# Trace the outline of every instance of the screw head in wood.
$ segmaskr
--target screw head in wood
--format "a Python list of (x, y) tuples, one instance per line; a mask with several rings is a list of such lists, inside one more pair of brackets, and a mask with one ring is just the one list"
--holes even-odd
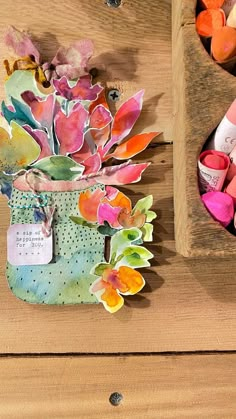
[(111, 89), (108, 93), (108, 99), (114, 102), (118, 101), (120, 97), (120, 93), (118, 89)]
[(121, 0), (106, 0), (106, 4), (111, 7), (116, 8), (118, 8), (121, 4)]
[(114, 406), (116, 406), (120, 405), (121, 401), (123, 400), (123, 396), (122, 394), (118, 392), (115, 392), (111, 394), (109, 399), (110, 403)]

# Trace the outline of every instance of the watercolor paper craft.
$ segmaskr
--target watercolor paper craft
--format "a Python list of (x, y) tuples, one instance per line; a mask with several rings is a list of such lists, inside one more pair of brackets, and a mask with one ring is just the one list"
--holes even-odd
[[(149, 260), (154, 256), (143, 244), (153, 240), (153, 221), (157, 216), (151, 209), (153, 202), (151, 195), (141, 199), (133, 206), (129, 197), (119, 190), (117, 186), (138, 182), (149, 163), (133, 163), (132, 158), (143, 151), (159, 133), (153, 132), (132, 136), (131, 131), (141, 113), (144, 91), (139, 91), (121, 105), (113, 116), (106, 100), (104, 87), (97, 83), (93, 85), (88, 70), (88, 62), (93, 52), (93, 43), (89, 40), (80, 40), (67, 48), (61, 47), (51, 63), (43, 63), (39, 52), (27, 35), (10, 27), (4, 40), (14, 56), (13, 61), (5, 60), (7, 79), (5, 84), (6, 100), (2, 102), (2, 113), (0, 117), (0, 190), (7, 198), (11, 213), (11, 224), (8, 234), (8, 249), (7, 278), (11, 289), (16, 296), (30, 303), (63, 304), (102, 303), (109, 312), (113, 313), (123, 307), (125, 295), (133, 295), (142, 290), (146, 282), (138, 269), (150, 266)], [(105, 258), (105, 241), (108, 254)]]

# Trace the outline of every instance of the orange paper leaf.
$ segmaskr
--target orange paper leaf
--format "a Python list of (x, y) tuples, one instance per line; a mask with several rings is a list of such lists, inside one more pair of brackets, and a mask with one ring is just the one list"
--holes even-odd
[(128, 159), (143, 151), (148, 145), (152, 140), (154, 138), (160, 134), (159, 132), (154, 132), (150, 133), (146, 133), (137, 135), (131, 138), (118, 146), (112, 154), (106, 157), (113, 157), (119, 160)]

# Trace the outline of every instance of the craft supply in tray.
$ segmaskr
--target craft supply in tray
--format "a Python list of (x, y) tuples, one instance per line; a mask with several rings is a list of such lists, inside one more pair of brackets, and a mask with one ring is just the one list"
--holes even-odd
[(214, 219), (220, 223), (223, 227), (227, 227), (230, 232), (236, 235), (236, 173), (235, 159), (236, 153), (236, 99), (231, 105), (223, 119), (215, 131), (205, 145), (203, 150), (200, 155), (198, 161), (198, 173), (199, 187), (202, 201), (205, 206)]
[(214, 61), (233, 74), (236, 75), (236, 0), (198, 0), (196, 15), (196, 29), (202, 40), (203, 44)]

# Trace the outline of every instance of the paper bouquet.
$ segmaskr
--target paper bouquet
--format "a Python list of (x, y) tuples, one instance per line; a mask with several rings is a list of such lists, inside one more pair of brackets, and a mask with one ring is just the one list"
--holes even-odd
[(105, 88), (99, 84), (93, 84), (88, 71), (88, 61), (94, 52), (91, 40), (80, 40), (67, 48), (61, 47), (51, 63), (42, 63), (39, 52), (26, 34), (10, 28), (6, 35), (5, 42), (14, 55), (13, 59), (4, 61), (7, 77), (5, 84), (6, 100), (2, 102), (2, 111), (0, 119), (0, 185), (2, 194), (6, 195), (11, 212), (11, 225), (8, 232), (7, 248), (8, 258), (6, 273), (10, 287), (16, 296), (31, 303), (62, 304), (95, 303), (100, 301), (109, 312), (114, 313), (124, 305), (124, 296), (136, 294), (145, 286), (145, 280), (137, 269), (150, 266), (149, 260), (154, 256), (144, 246), (144, 242), (152, 242), (154, 212), (150, 210), (154, 199), (150, 195), (141, 199), (133, 206), (130, 199), (117, 186), (138, 182), (149, 163), (134, 164), (131, 159), (137, 154), (143, 151), (158, 133), (154, 132), (131, 136), (131, 131), (141, 112), (144, 90), (140, 91), (120, 106), (116, 114), (112, 115), (106, 100)]

